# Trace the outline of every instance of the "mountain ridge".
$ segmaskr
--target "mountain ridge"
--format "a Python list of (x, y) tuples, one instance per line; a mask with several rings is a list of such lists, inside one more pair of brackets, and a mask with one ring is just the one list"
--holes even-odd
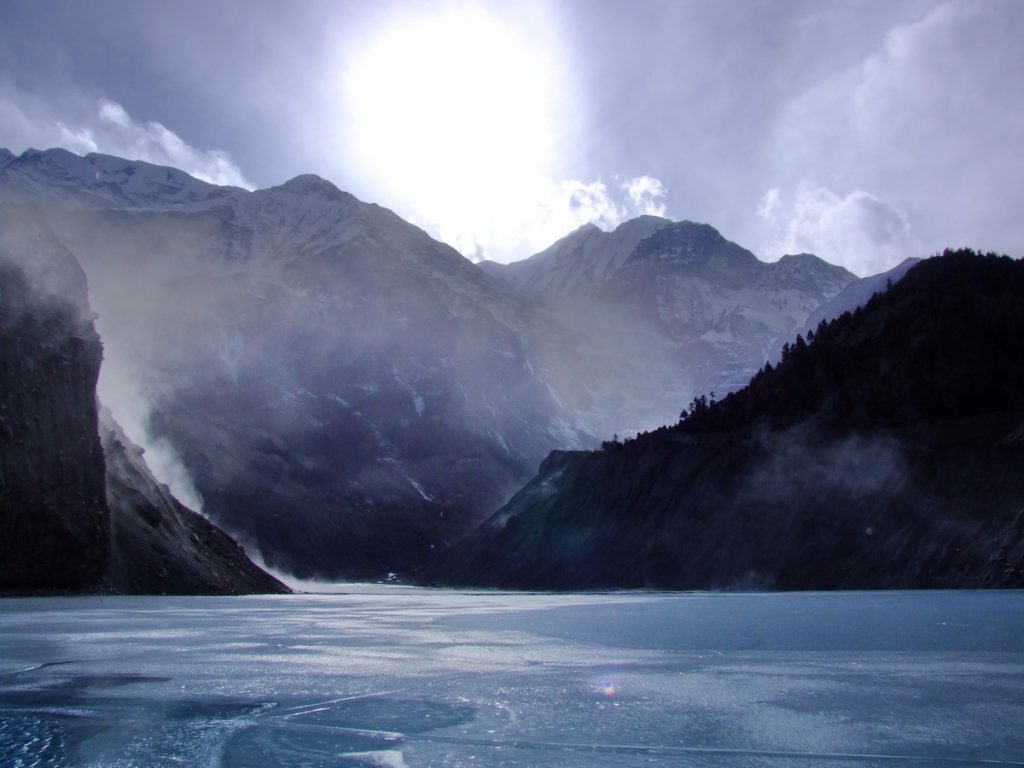
[(1024, 583), (1024, 479), (1018, 470), (1024, 458), (1024, 347), (1024, 264), (1002, 257), (986, 257), (960, 252), (921, 263), (892, 289), (786, 348), (779, 366), (766, 365), (745, 388), (711, 404), (697, 398), (680, 423), (595, 452), (552, 452), (534, 478), (494, 517), (421, 576), (426, 583), (514, 588), (831, 589), (1014, 587)]
[[(0, 168), (0, 198), (31, 199), (45, 204), (49, 221), (85, 268), (106, 354), (100, 393), (138, 443), (169, 448), (212, 519), (260, 550), (270, 564), (306, 576), (368, 578), (417, 568), (500, 507), (553, 448), (589, 448), (612, 436), (654, 428), (678, 413), (679, 403), (711, 388), (723, 394), (749, 378), (847, 280), (839, 268), (820, 269), (803, 281), (798, 263), (764, 264), (709, 226), (642, 216), (608, 233), (586, 226), (547, 249), (569, 279), (553, 282), (569, 292), (540, 296), (494, 276), (383, 207), (361, 201), (311, 173), (268, 189), (213, 188), (198, 180), (162, 190), (166, 170), (103, 157), (77, 158), (58, 151), (55, 162), (77, 167), (81, 180), (30, 178), (32, 162), (46, 166), (46, 153), (28, 153), (15, 174), (10, 160)], [(725, 251), (752, 265), (748, 282), (730, 287), (717, 271), (688, 273), (669, 256), (673, 247), (685, 250), (694, 235), (709, 238), (711, 262)], [(664, 242), (633, 262), (638, 245), (663, 233)], [(574, 276), (573, 270), (596, 253), (601, 270)]]

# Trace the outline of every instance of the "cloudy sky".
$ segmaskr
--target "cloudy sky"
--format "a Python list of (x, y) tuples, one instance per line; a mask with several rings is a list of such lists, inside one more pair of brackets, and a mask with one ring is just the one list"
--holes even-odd
[(15, 151), (60, 146), (170, 164), (212, 181), (262, 188), (314, 171), (365, 200), (385, 204), (473, 258), (519, 259), (589, 220), (607, 228), (642, 212), (707, 222), (763, 258), (808, 250), (864, 275), (953, 244), (1024, 254), (1024, 3), (1017, 0), (742, 0), (552, 0), (548, 2), (408, 1), (76, 2), (6, 0), (0, 7), (0, 145)]

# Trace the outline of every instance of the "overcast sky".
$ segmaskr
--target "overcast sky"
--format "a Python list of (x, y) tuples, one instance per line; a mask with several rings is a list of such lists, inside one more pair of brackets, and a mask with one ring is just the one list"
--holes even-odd
[(61, 145), (78, 152), (98, 151), (177, 166), (208, 180), (257, 187), (276, 185), (299, 173), (315, 172), (365, 200), (386, 205), (474, 258), (516, 259), (534, 252), (587, 220), (608, 228), (641, 212), (706, 222), (765, 259), (807, 250), (865, 275), (951, 244), (1024, 254), (1024, 2), (1013, 0), (734, 1), (572, 0), (545, 2), (146, 2), (5, 0), (0, 6), (0, 145), (15, 151)]

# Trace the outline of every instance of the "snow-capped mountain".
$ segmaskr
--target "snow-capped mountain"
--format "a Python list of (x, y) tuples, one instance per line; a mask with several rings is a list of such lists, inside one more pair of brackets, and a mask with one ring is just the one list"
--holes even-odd
[(527, 290), (555, 295), (591, 295), (622, 266), (640, 242), (673, 223), (669, 220), (654, 216), (641, 216), (619, 225), (613, 232), (605, 232), (592, 223), (584, 225), (539, 253), (527, 259), (507, 265), (484, 261), (479, 265), (491, 274), (505, 278)]
[(479, 267), (386, 209), (361, 201), (311, 174), (272, 188), (254, 191), (210, 185), (172, 169), (105, 156), (30, 150), (17, 157), (0, 151), (0, 199), (41, 201), (52, 228), (83, 265), (105, 352), (99, 395), (168, 480), (193, 489), (210, 518), (261, 551), (270, 563), (303, 575), (366, 577), (414, 568), (497, 509), (551, 450), (595, 446), (600, 440), (673, 422), (693, 395), (738, 387), (818, 309), (854, 277), (807, 254), (765, 264), (706, 225), (642, 216), (607, 233), (588, 225), (517, 265)]
[[(606, 325), (614, 317), (617, 328), (630, 330), (621, 336), (620, 356), (630, 357), (636, 337), (658, 337), (664, 350), (659, 368), (682, 386), (675, 393), (716, 391), (719, 395), (743, 385), (764, 361), (775, 357), (784, 342), (791, 340), (811, 315), (856, 279), (853, 274), (809, 254), (789, 255), (774, 263), (761, 262), (750, 252), (729, 241), (709, 225), (644, 216), (625, 223), (609, 234), (587, 225), (527, 260), (506, 266), (489, 265), (484, 268), (529, 293), (545, 297), (556, 314), (580, 313), (582, 303), (587, 319), (576, 324), (582, 327)], [(667, 402), (630, 416), (634, 422), (654, 426), (673, 420)], [(646, 376), (641, 372), (637, 387), (643, 387)], [(671, 404), (679, 412), (677, 397)]]
[(301, 176), (281, 186), (256, 192), (210, 187), (177, 172), (98, 156), (82, 158), (57, 150), (26, 153), (0, 167), (0, 196), (43, 200), (54, 229), (86, 269), (106, 358), (100, 392), (123, 422), (146, 421), (152, 444), (170, 448), (181, 458), (211, 518), (259, 547), (270, 562), (303, 574), (364, 576), (408, 569), (501, 503), (554, 445), (588, 445), (597, 438), (581, 430), (553, 393), (531, 339), (542, 335), (555, 360), (570, 342), (535, 308), (453, 251), (382, 207), (366, 204), (314, 176)]
[(221, 187), (201, 181), (178, 169), (94, 153), (82, 157), (62, 149), (39, 150), (29, 149), (17, 157), (5, 149), (0, 149), (0, 169), (4, 174), (3, 195), (9, 198), (28, 194), (45, 199), (64, 202), (77, 206), (96, 207), (122, 206), (135, 208), (172, 205), (219, 200), (246, 191), (235, 187)]

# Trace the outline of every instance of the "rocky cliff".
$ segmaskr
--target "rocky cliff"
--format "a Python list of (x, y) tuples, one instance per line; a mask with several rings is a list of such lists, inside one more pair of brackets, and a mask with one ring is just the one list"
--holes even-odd
[(132, 443), (104, 408), (100, 415), (100, 432), (106, 464), (106, 497), (110, 509), (111, 545), (110, 564), (101, 581), (101, 589), (124, 594), (240, 594), (286, 592), (286, 588), (274, 578), (253, 564), (240, 545), (216, 526), (179, 502), (168, 489), (154, 478), (145, 461), (142, 450)]
[(38, 208), (26, 206), (0, 206), (0, 590), (76, 589), (96, 582), (109, 563), (110, 515), (105, 496), (104, 461), (97, 430), (96, 384), (102, 357), (102, 347), (88, 315), (85, 277), (70, 253), (54, 238)]
[(132, 445), (108, 416), (99, 420), (95, 390), (103, 353), (88, 302), (85, 276), (74, 257), (54, 235), (41, 209), (30, 205), (0, 205), (0, 593), (88, 592), (222, 594), (287, 591), (283, 585), (254, 565), (231, 538), (184, 506), (153, 478), (138, 448)]

